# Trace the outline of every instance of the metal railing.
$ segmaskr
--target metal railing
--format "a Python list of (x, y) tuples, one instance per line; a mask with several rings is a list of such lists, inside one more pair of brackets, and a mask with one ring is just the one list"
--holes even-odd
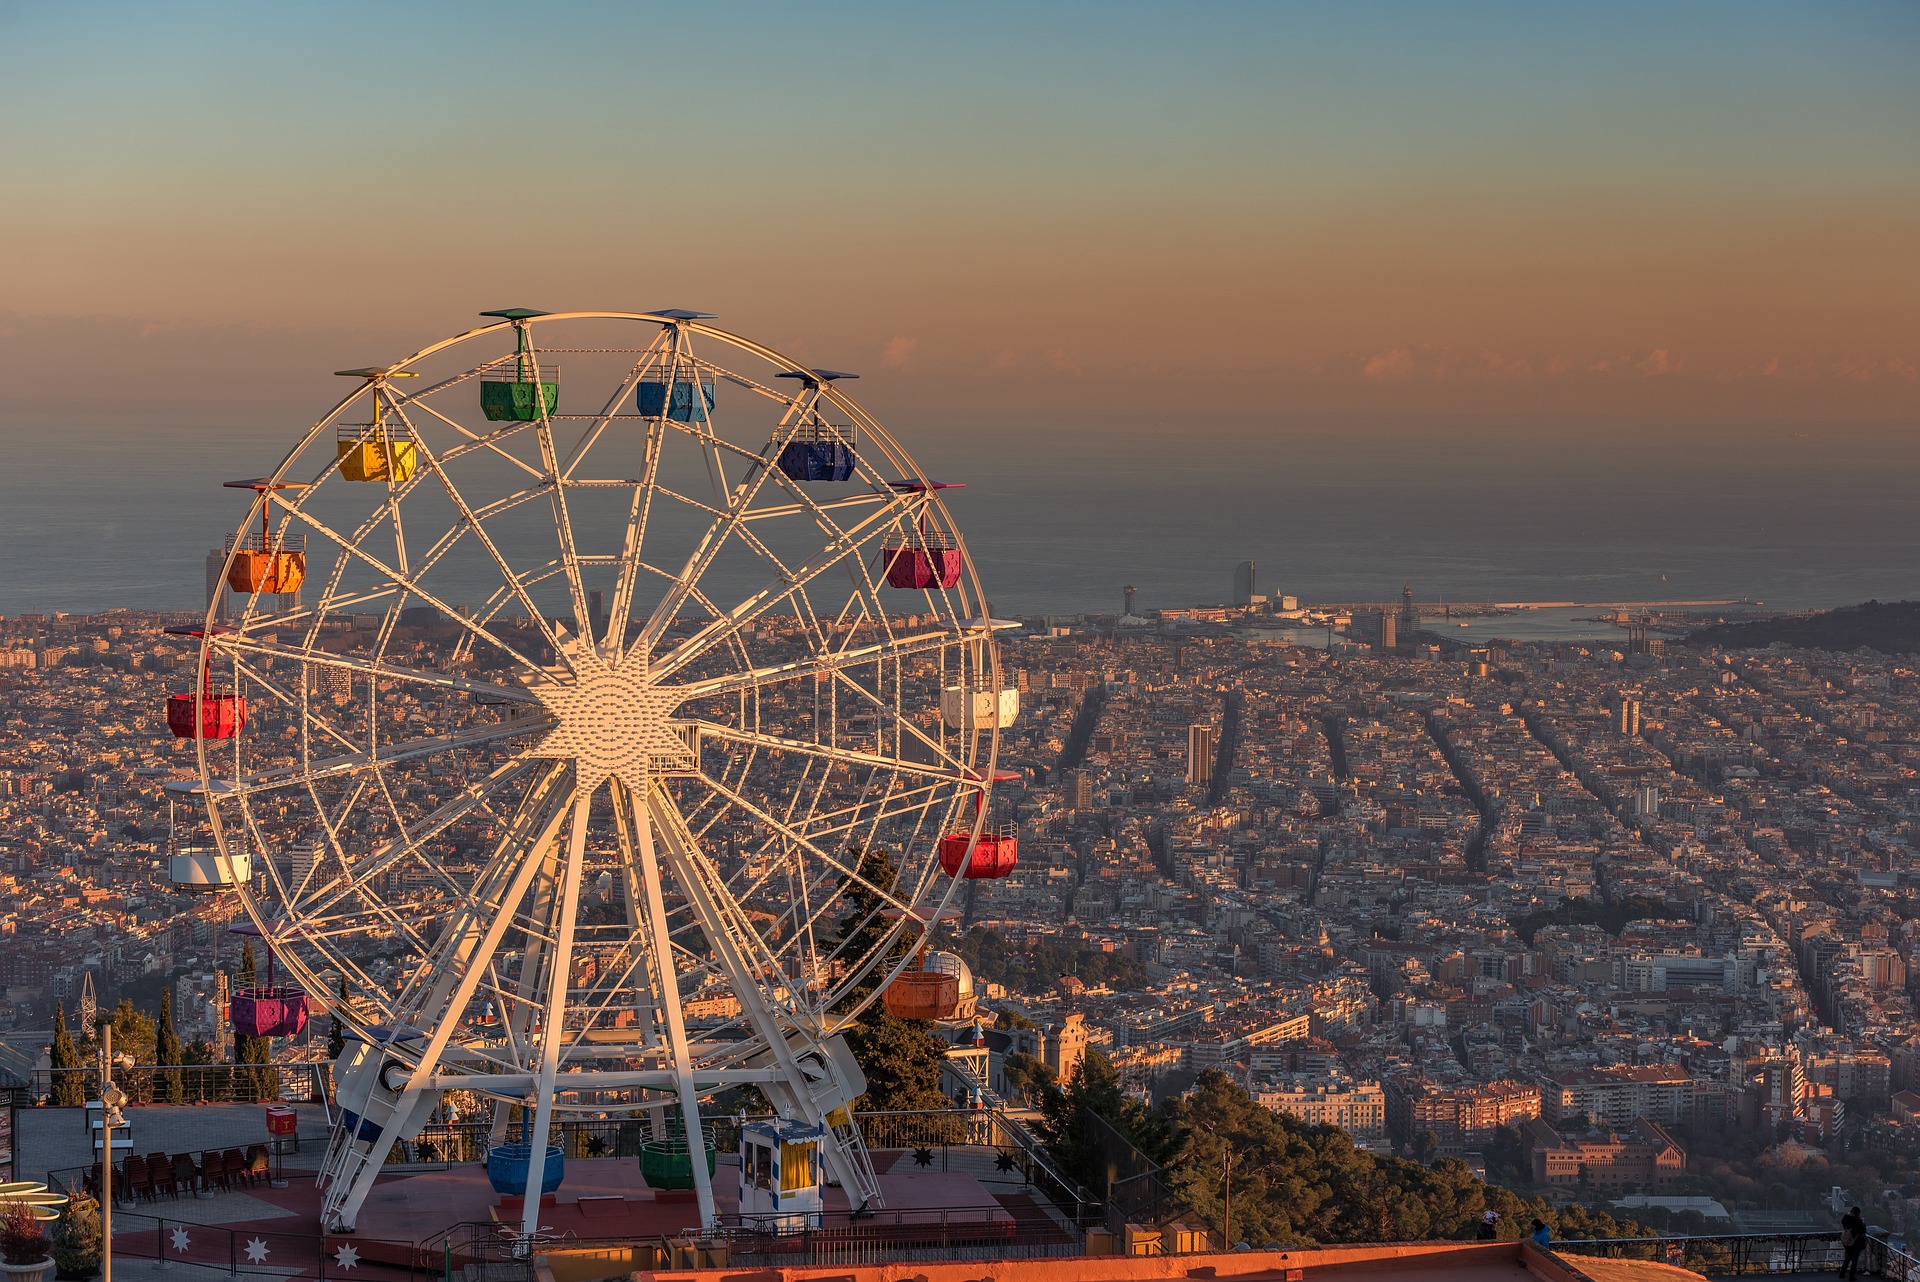
[[(1845, 1256), (1837, 1229), (1817, 1232), (1699, 1235), (1553, 1241), (1550, 1248), (1562, 1254), (1652, 1260), (1686, 1268), (1712, 1276), (1730, 1276), (1830, 1271), (1840, 1267)], [(1866, 1272), (1907, 1282), (1920, 1282), (1920, 1261), (1893, 1247), (1884, 1239), (1869, 1235), (1859, 1260)]]
[(637, 1268), (720, 1266), (794, 1267), (1076, 1256), (1084, 1252), (1081, 1234), (1044, 1218), (1019, 1218), (997, 1204), (930, 1211), (880, 1212), (862, 1219), (845, 1212), (827, 1212), (815, 1228), (773, 1233), (731, 1217), (696, 1239), (655, 1236), (582, 1237), (570, 1232), (523, 1237), (512, 1225), (484, 1222), (455, 1225), (420, 1244), (421, 1258), (443, 1257), (455, 1269), (464, 1264), (514, 1261), (551, 1251), (627, 1254)]
[[(325, 1102), (328, 1092), (329, 1062), (291, 1064), (223, 1064), (164, 1066), (143, 1064), (116, 1070), (113, 1081), (128, 1095), (128, 1104)], [(100, 1088), (97, 1067), (37, 1068), (31, 1071), (30, 1090), (33, 1105), (51, 1107), (56, 1082), (77, 1075), (83, 1099), (96, 1099)]]
[(422, 1254), (416, 1243), (359, 1237), (329, 1239), (320, 1235), (279, 1232), (255, 1227), (231, 1228), (115, 1209), (112, 1250), (116, 1260), (149, 1260), (164, 1266), (182, 1265), (236, 1276), (250, 1274), (282, 1278), (298, 1274), (325, 1280), (410, 1279), (426, 1273), (441, 1274), (440, 1262)]

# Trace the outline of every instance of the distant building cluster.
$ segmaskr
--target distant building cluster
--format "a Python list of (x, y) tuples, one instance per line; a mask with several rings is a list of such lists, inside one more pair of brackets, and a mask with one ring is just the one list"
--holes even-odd
[[(1727, 1133), (1868, 1153), (1920, 1140), (1920, 1040), (1914, 1006), (1920, 915), (1912, 911), (1920, 804), (1920, 675), (1905, 659), (1800, 651), (1717, 653), (1645, 645), (1496, 644), (1474, 651), (1405, 644), (1411, 597), (1359, 620), (1330, 653), (1186, 612), (1038, 621), (1007, 641), (1002, 661), (1021, 704), (998, 757), (1020, 780), (996, 790), (996, 805), (1019, 830), (1019, 866), (1004, 880), (968, 883), (960, 929), (996, 932), (1007, 954), (1080, 958), (1015, 981), (1004, 957), (980, 959), (981, 1018), (1011, 1022), (968, 1049), (967, 1090), (1021, 1091), (1009, 1060), (1070, 1076), (1097, 1049), (1140, 1096), (1179, 1088), (1209, 1068), (1229, 1073), (1272, 1109), (1382, 1148), (1471, 1156), (1503, 1151), (1541, 1186), (1658, 1193), (1686, 1174), (1689, 1135)], [(182, 1038), (219, 1041), (224, 987), (238, 962), (226, 904), (178, 895), (164, 878), (167, 779), (189, 774), (193, 755), (160, 721), (159, 698), (192, 673), (188, 643), (162, 634), (172, 615), (0, 619), (0, 1023), (38, 1030), (90, 980), (104, 1007), (123, 992), (169, 993)], [(720, 990), (690, 996), (688, 1019), (725, 1021), (736, 1007)], [(339, 703), (349, 688), (323, 673), (312, 694)], [(1257, 596), (1252, 563), (1235, 586)]]

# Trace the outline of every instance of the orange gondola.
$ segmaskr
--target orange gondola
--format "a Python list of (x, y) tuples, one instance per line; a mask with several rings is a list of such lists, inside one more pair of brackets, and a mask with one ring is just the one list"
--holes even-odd
[(298, 591), (306, 575), (305, 534), (287, 534), (284, 528), (276, 532), (272, 527), (271, 516), (272, 496), (276, 491), (305, 489), (305, 484), (259, 478), (226, 482), (225, 488), (250, 489), (261, 495), (261, 527), (258, 533), (229, 536), (227, 541), (228, 563), (226, 579), (230, 588), (237, 593), (291, 594)]

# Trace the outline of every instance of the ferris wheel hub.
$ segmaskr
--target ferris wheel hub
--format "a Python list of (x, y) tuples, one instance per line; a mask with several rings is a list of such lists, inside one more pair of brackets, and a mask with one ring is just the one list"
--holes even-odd
[(694, 767), (696, 755), (689, 740), (690, 729), (671, 720), (681, 700), (676, 691), (649, 684), (638, 672), (611, 666), (596, 654), (580, 652), (574, 660), (575, 666), (529, 688), (557, 724), (532, 750), (532, 756), (575, 760), (581, 787), (594, 786), (611, 776), (636, 785), (645, 776), (688, 773)]

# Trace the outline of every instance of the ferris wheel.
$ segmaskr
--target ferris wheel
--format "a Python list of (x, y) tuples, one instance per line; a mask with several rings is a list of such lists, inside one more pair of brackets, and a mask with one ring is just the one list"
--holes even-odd
[[(497, 1151), (511, 1152), (510, 1106), (524, 1107), (523, 1141), (568, 1112), (631, 1114), (679, 1154), (706, 1224), (717, 1216), (701, 1099), (751, 1083), (789, 1120), (820, 1128), (826, 1167), (858, 1209), (880, 1196), (849, 1106), (866, 1084), (840, 1032), (883, 992), (926, 1016), (920, 937), (972, 879), (1007, 875), (1017, 854), (1013, 831), (992, 821), (998, 733), (1017, 712), (979, 585), (942, 491), (843, 387), (855, 375), (809, 367), (685, 311), (553, 313), (513, 309), (390, 365), (343, 371), (355, 387), (303, 435), (272, 475), (236, 482), (254, 501), (227, 549), (228, 598), (209, 607), (191, 687), (168, 699), (168, 726), (197, 747), (198, 778), (172, 786), (202, 799), (209, 842), (175, 856), (204, 887), (235, 892), (278, 967), (272, 984), (234, 994), (236, 1028), (270, 1036), (327, 1002), (352, 1031), (335, 1076), (342, 1110), (322, 1172), (326, 1224), (350, 1230), (392, 1141), (415, 1137), (451, 1090), (490, 1099)], [(520, 1148), (528, 1235), (558, 1154)]]

